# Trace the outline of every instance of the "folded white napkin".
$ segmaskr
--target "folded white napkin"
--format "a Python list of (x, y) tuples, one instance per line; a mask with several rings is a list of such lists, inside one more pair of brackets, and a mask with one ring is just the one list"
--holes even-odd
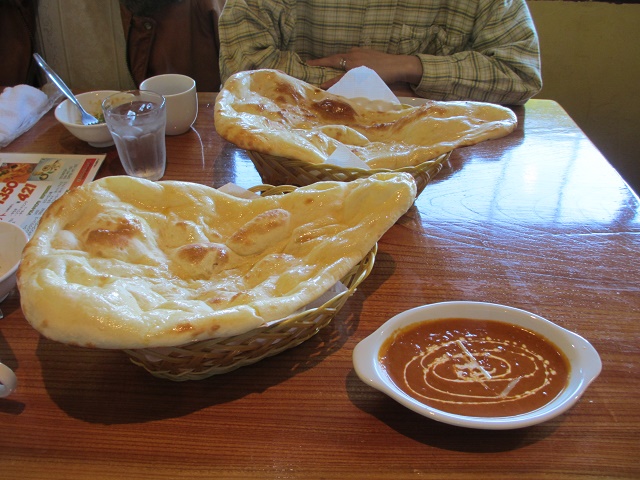
[(364, 66), (348, 70), (338, 82), (328, 89), (328, 92), (348, 98), (353, 99), (363, 98), (372, 101), (382, 102), (394, 105), (401, 104), (396, 96), (374, 70)]
[(20, 85), (13, 87), (7, 87), (0, 95), (0, 149), (10, 143), (16, 138), (34, 125), (50, 107), (49, 102), (49, 97), (42, 91), (28, 85)]

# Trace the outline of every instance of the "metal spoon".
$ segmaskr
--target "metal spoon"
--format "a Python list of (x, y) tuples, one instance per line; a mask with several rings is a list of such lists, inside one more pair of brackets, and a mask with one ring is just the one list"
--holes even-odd
[(86, 112), (71, 91), (62, 80), (47, 64), (38, 53), (34, 53), (34, 57), (39, 66), (40, 66), (48, 77), (60, 90), (80, 111), (81, 115), (81, 120), (83, 125), (93, 125), (99, 123), (99, 120), (95, 117)]

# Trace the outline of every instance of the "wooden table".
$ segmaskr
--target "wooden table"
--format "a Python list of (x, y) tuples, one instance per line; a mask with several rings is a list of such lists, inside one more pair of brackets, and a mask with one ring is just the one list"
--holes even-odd
[[(180, 478), (499, 478), (640, 478), (640, 223), (640, 203), (618, 175), (558, 104), (536, 99), (517, 110), (520, 128), (508, 137), (455, 151), (449, 163), (421, 195), (415, 205), (381, 240), (374, 270), (330, 325), (301, 346), (237, 371), (199, 381), (177, 382), (158, 379), (131, 363), (122, 352), (74, 348), (44, 339), (25, 322), (15, 291), (1, 306), (5, 316), (0, 322), (0, 358), (17, 372), (20, 387), (9, 399), (0, 399), (0, 476), (4, 479), (83, 478), (171, 479)], [(355, 345), (393, 315), (415, 306), (450, 300), (476, 300), (510, 305), (539, 314), (587, 338), (601, 354), (604, 370), (573, 409), (549, 422), (519, 430), (485, 431), (448, 426), (419, 416), (361, 382), (354, 373), (351, 356)], [(194, 129), (185, 135), (167, 138), (168, 162), (166, 178), (198, 182), (217, 187), (230, 181), (246, 187), (262, 182), (245, 153), (217, 137), (213, 124), (214, 94), (201, 93), (199, 116)], [(96, 150), (70, 136), (49, 114), (4, 151), (63, 153), (108, 153), (99, 176), (123, 173), (114, 148)]]

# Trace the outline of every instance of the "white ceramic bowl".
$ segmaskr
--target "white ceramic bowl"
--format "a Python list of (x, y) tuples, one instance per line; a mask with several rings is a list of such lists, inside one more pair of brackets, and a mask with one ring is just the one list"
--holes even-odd
[[(404, 406), (424, 416), (441, 422), (464, 427), (495, 430), (521, 428), (546, 421), (563, 413), (573, 406), (582, 395), (590, 383), (599, 375), (602, 366), (600, 358), (593, 346), (583, 338), (535, 314), (511, 307), (489, 303), (460, 301), (438, 303), (418, 307), (401, 313), (390, 319), (377, 330), (358, 344), (353, 351), (353, 361), (356, 373), (362, 381), (383, 392)], [(549, 340), (564, 353), (570, 364), (568, 385), (556, 398), (546, 405), (529, 413), (506, 417), (472, 417), (445, 412), (426, 405), (411, 397), (394, 384), (382, 367), (379, 360), (379, 351), (384, 341), (398, 329), (416, 323), (445, 318), (463, 318), (500, 321), (517, 325), (536, 333)]]
[[(93, 125), (82, 125), (80, 113), (76, 106), (66, 98), (55, 110), (55, 116), (58, 121), (65, 126), (67, 130), (80, 140), (86, 141), (90, 145), (96, 147), (107, 147), (115, 144), (105, 122)], [(102, 113), (101, 104), (104, 98), (118, 92), (113, 90), (90, 91), (75, 96), (87, 112), (99, 118), (102, 118)]]
[(0, 302), (2, 302), (16, 285), (16, 272), (19, 266), (21, 260), (22, 252), (28, 240), (27, 234), (18, 226), (8, 222), (0, 221), (0, 258)]

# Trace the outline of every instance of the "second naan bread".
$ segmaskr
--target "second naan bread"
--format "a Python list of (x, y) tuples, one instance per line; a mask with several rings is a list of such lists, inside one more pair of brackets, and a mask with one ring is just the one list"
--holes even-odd
[(216, 101), (215, 112), (215, 126), (218, 133), (227, 140), (246, 150), (313, 163), (324, 163), (340, 142), (371, 167), (393, 169), (417, 165), (454, 149), (507, 135), (515, 129), (518, 120), (512, 110), (495, 104), (466, 101), (452, 102), (428, 101), (422, 106), (382, 111), (374, 105), (337, 96), (276, 70), (257, 70), (240, 72), (227, 79)]

